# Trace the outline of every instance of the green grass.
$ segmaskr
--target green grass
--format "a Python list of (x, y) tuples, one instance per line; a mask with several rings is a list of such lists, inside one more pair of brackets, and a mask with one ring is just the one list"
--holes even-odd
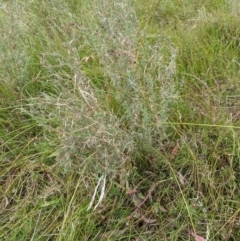
[(240, 153), (240, 120), (239, 48), (240, 40), (239, 14), (240, 8), (238, 1), (162, 1), (152, 0), (146, 5), (145, 1), (91, 1), (60, 0), (34, 2), (26, 1), (3, 1), (0, 5), (0, 167), (0, 241), (91, 240), (167, 240), (171, 241), (194, 240), (194, 233), (203, 237), (208, 241), (213, 240), (239, 241), (240, 215)]

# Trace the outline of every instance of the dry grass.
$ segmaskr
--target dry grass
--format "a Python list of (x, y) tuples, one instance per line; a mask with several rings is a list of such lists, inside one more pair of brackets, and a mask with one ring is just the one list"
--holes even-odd
[(130, 1), (113, 2), (108, 0), (87, 2), (71, 1), (53, 1), (34, 3), (30, 1), (0, 3), (0, 58), (0, 145), (1, 149), (0, 174), (1, 217), (0, 224), (0, 241), (13, 240), (193, 240), (199, 235), (207, 240), (239, 240), (240, 210), (239, 176), (240, 172), (239, 153), (239, 50), (238, 3), (234, 1), (219, 1), (191, 3), (187, 1), (151, 1), (147, 6), (139, 1)]

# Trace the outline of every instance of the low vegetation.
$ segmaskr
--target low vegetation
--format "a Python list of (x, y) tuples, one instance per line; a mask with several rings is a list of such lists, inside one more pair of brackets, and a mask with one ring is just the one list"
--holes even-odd
[(154, 240), (159, 241), (212, 240), (235, 241), (240, 240), (240, 141), (239, 137), (240, 129), (240, 30), (239, 23), (240, 5), (237, 0), (190, 1), (184, 0), (150, 0), (147, 5), (143, 0), (99, 1), (54, 0), (48, 1), (26, 1), (1, 1), (0, 6), (0, 143), (1, 150), (0, 169), (0, 241), (33, 241), (112, 240), (137, 241)]

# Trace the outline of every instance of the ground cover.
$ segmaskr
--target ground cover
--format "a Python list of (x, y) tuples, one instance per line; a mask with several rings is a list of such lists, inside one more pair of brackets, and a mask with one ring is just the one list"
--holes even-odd
[(80, 1), (70, 0), (26, 1), (1, 1), (0, 6), (0, 143), (1, 150), (0, 167), (0, 241), (17, 240), (136, 240), (227, 240), (232, 241), (239, 240), (240, 216), (240, 167), (239, 154), (240, 86), (239, 82), (240, 42), (240, 31), (239, 22), (240, 4), (236, 0), (206, 1), (168, 0), (134, 1)]

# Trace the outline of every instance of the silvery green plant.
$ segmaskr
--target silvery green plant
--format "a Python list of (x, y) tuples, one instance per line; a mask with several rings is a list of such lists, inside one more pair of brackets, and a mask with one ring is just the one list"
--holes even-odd
[(165, 129), (163, 124), (167, 121), (169, 108), (176, 96), (174, 80), (176, 67), (175, 66), (177, 51), (173, 48), (170, 59), (166, 65), (166, 58), (163, 54), (163, 46), (161, 46), (161, 36), (158, 36), (154, 44), (149, 44), (145, 29), (140, 29), (140, 25), (134, 9), (128, 1), (112, 1), (105, 0), (101, 1), (93, 1), (92, 8), (92, 17), (89, 17), (89, 24), (82, 29), (85, 37), (85, 43), (91, 46), (99, 59), (101, 66), (102, 72), (114, 91), (115, 97), (121, 105), (124, 110), (123, 118), (128, 124), (129, 135), (133, 138), (139, 138), (144, 142), (151, 145), (155, 135), (159, 132), (162, 139), (166, 138)]

